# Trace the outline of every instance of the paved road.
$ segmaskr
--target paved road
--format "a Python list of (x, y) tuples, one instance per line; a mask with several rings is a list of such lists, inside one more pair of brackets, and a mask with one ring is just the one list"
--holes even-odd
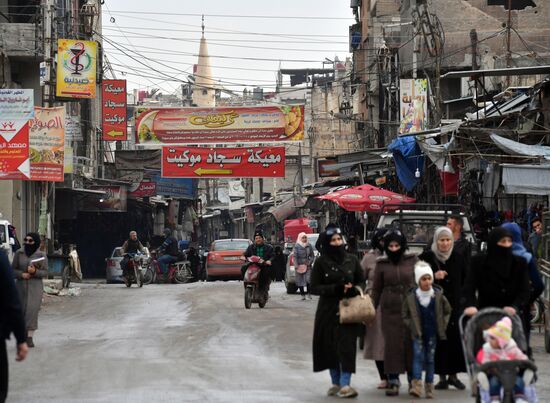
[[(152, 285), (139, 289), (115, 285), (83, 285), (82, 295), (77, 297), (48, 297), (40, 318), (40, 328), (35, 337), (36, 346), (24, 363), (12, 363), (10, 402), (251, 402), (333, 402), (337, 399), (323, 396), (330, 383), (328, 373), (311, 373), (311, 338), (316, 301), (300, 301), (298, 296), (285, 295), (282, 284), (272, 285), (272, 298), (265, 309), (244, 310), (241, 282), (218, 282), (182, 285)], [(360, 393), (358, 401), (379, 402), (412, 401), (404, 392), (398, 399), (385, 398), (381, 391), (376, 390), (377, 378), (374, 363), (358, 358), (358, 373), (351, 381)], [(540, 335), (536, 340), (540, 379), (550, 379), (550, 356), (543, 353)], [(445, 391), (435, 395), (440, 402), (470, 401), (467, 392)], [(541, 382), (540, 401), (550, 401), (550, 388)]]

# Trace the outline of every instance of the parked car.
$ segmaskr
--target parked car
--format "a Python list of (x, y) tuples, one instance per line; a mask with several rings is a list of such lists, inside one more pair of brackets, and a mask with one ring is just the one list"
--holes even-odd
[[(293, 250), (294, 244), (285, 243), (285, 249), (290, 250), (288, 257), (286, 266), (285, 279), (285, 283), (286, 289), (288, 294), (296, 293), (297, 289), (295, 282), (295, 277), (296, 273), (295, 268), (294, 255)], [(314, 252), (314, 258), (318, 258), (319, 253), (315, 247), (315, 245), (318, 239), (319, 235), (318, 233), (307, 234), (308, 242), (312, 245)]]
[(251, 243), (249, 239), (223, 239), (215, 240), (210, 246), (206, 261), (206, 277), (208, 281), (219, 279), (242, 279), (241, 267), (244, 263), (239, 259)]
[[(105, 259), (106, 263), (106, 283), (123, 283), (122, 274), (122, 270), (120, 264), (123, 258), (122, 247), (114, 247), (113, 251), (109, 257)], [(145, 255), (150, 258), (150, 254), (147, 247), (145, 247)]]
[(1, 219), (2, 216), (0, 212), (0, 248), (4, 250), (6, 253), (10, 262), (13, 260), (14, 250), (19, 249), (20, 245), (15, 235), (14, 227), (10, 223), (9, 221)]

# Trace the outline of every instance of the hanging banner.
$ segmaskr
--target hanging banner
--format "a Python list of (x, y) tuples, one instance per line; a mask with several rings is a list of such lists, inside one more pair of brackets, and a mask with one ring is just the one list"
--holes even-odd
[(29, 129), (29, 153), (31, 168), (31, 180), (41, 181), (62, 182), (64, 179), (64, 150), (65, 146), (64, 135), (65, 107), (43, 108), (35, 107), (35, 118), (28, 121)]
[(400, 124), (399, 133), (403, 134), (420, 132), (427, 129), (428, 121), (428, 92), (426, 79), (400, 79)]
[(0, 119), (0, 180), (14, 180), (21, 179), (26, 180), (30, 179), (29, 148), (29, 128), (27, 120), (12, 120)]
[(32, 89), (0, 89), (0, 119), (19, 119), (23, 120), (32, 118), (34, 115), (34, 93)]
[(173, 198), (193, 200), (197, 198), (197, 188), (198, 181), (188, 178), (162, 178), (159, 171), (149, 171), (146, 175), (151, 181), (156, 183), (156, 195), (168, 196)]
[(285, 147), (217, 148), (181, 147), (162, 147), (162, 177), (179, 178), (226, 178), (237, 177), (241, 178), (248, 177), (285, 177)]
[(253, 143), (299, 141), (304, 139), (304, 105), (298, 106), (276, 106), (217, 108), (174, 108), (138, 109), (136, 117), (136, 140), (139, 144), (154, 146), (163, 145), (181, 145), (214, 143), (218, 144), (231, 143)]
[(80, 117), (75, 115), (66, 115), (65, 120), (65, 139), (68, 144), (72, 144), (73, 141), (82, 141), (83, 139), (80, 120)]
[(156, 195), (156, 183), (149, 181), (141, 181), (135, 189), (129, 188), (128, 196), (136, 198), (149, 197)]
[(96, 76), (97, 54), (97, 43), (92, 41), (62, 39), (58, 39), (57, 67), (56, 84), (56, 96), (66, 98), (96, 98)]
[(126, 80), (103, 80), (102, 87), (102, 119), (103, 141), (127, 141), (127, 103)]

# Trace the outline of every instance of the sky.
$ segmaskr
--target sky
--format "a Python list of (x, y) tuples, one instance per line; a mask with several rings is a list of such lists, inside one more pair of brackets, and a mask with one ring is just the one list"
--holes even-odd
[(102, 9), (103, 43), (107, 57), (117, 78), (127, 80), (128, 90), (159, 88), (162, 93), (167, 94), (180, 91), (181, 80), (186, 82), (196, 62), (201, 34), (201, 15), (205, 14), (205, 31), (212, 68), (212, 76), (227, 88), (240, 93), (244, 88), (262, 87), (266, 91), (273, 91), (275, 83), (277, 70), (281, 68), (322, 68), (326, 57), (332, 61), (336, 55), (342, 61), (348, 56), (348, 29), (354, 22), (349, 0), (201, 0), (158, 0), (154, 1), (136, 0), (105, 0)]

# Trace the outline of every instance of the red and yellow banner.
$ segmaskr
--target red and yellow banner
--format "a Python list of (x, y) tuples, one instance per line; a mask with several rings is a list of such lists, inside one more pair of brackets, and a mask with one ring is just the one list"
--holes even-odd
[(65, 111), (65, 107), (45, 108), (35, 107), (35, 117), (28, 121), (29, 139), (29, 149), (31, 180), (42, 181), (62, 182), (64, 179), (64, 133)]
[(163, 145), (180, 145), (214, 143), (218, 144), (229, 143), (253, 143), (299, 141), (304, 139), (304, 108), (302, 104), (298, 106), (275, 106), (220, 108), (163, 108), (138, 110), (136, 117), (136, 141), (141, 144), (154, 146)]
[(102, 87), (102, 119), (103, 141), (127, 141), (127, 101), (126, 80), (103, 80)]
[(0, 180), (25, 180), (30, 178), (29, 151), (29, 128), (27, 120), (16, 120), (2, 119), (0, 122)]
[(162, 147), (162, 178), (200, 178), (261, 177), (285, 177), (285, 147), (258, 147), (236, 148), (217, 148), (175, 147)]

